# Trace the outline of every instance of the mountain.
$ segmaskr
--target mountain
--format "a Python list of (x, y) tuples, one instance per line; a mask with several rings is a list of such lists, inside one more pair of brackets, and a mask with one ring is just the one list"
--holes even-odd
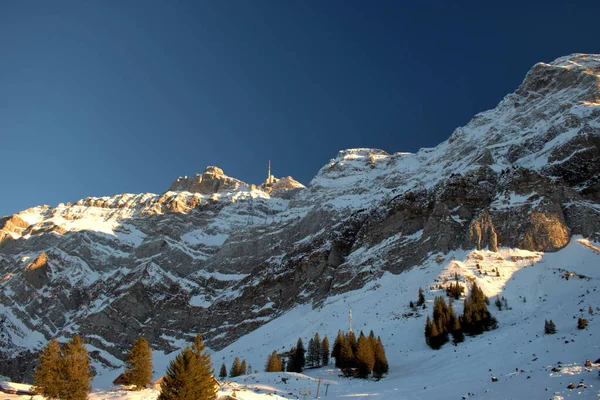
[[(306, 187), (289, 177), (252, 185), (227, 176), (214, 165), (193, 177), (178, 178), (164, 194), (124, 194), (111, 197), (82, 199), (74, 204), (35, 207), (0, 219), (0, 374), (16, 379), (29, 379), (35, 352), (51, 337), (66, 337), (77, 331), (84, 336), (98, 369), (118, 367), (133, 338), (143, 334), (158, 352), (171, 353), (200, 331), (211, 349), (218, 352), (271, 321), (280, 321), (301, 307), (320, 311), (333, 299), (346, 294), (380, 289), (382, 279), (399, 276), (398, 290), (403, 290), (402, 280), (421, 268), (451, 267), (453, 254), (475, 254), (479, 257), (521, 257), (519, 251), (539, 253), (564, 251), (576, 234), (589, 240), (591, 248), (600, 237), (600, 55), (575, 54), (533, 67), (517, 90), (503, 99), (495, 109), (480, 113), (435, 148), (393, 155), (377, 149), (345, 149), (326, 164)], [(319, 321), (306, 319), (304, 324), (318, 327)]]

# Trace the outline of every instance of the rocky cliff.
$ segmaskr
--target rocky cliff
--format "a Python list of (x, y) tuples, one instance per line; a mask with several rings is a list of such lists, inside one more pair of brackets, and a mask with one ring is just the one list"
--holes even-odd
[(534, 66), (518, 89), (504, 98), (496, 108), (477, 115), (438, 146), (415, 153), (388, 153), (375, 149), (352, 149), (339, 152), (306, 187), (287, 177), (269, 185), (252, 185), (226, 176), (220, 168), (208, 166), (203, 174), (176, 180), (167, 193), (88, 198), (73, 204), (32, 208), (0, 220), (0, 355), (0, 374), (19, 379), (30, 376), (32, 355), (51, 337), (65, 337), (79, 331), (90, 345), (95, 363), (118, 366), (133, 338), (143, 334), (158, 350), (171, 351), (200, 331), (211, 348), (219, 349), (300, 303), (311, 303), (315, 308), (332, 295), (359, 288), (385, 271), (399, 274), (431, 257), (443, 259), (446, 252), (457, 248), (495, 250), (504, 246), (540, 251), (559, 251), (575, 234), (599, 240), (600, 234), (600, 56), (577, 54)]

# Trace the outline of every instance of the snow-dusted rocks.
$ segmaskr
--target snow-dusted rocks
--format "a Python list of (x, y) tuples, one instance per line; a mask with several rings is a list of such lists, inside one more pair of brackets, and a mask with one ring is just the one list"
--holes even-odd
[[(254, 186), (227, 176), (218, 168), (209, 166), (203, 174), (177, 180), (164, 194), (124, 194), (111, 197), (83, 199), (72, 205), (36, 207), (0, 220), (0, 301), (2, 338), (0, 351), (5, 359), (30, 360), (47, 338), (80, 332), (89, 342), (96, 365), (118, 366), (132, 339), (143, 333), (157, 350), (168, 352), (178, 348), (199, 331), (212, 349), (218, 350), (301, 304), (320, 308), (334, 296), (367, 286), (381, 277), (410, 271), (435, 257), (444, 260), (448, 252), (475, 250), (501, 251), (507, 247), (533, 251), (557, 251), (568, 245), (574, 233), (596, 240), (600, 237), (599, 152), (600, 128), (599, 55), (574, 55), (534, 67), (518, 90), (504, 98), (496, 108), (479, 114), (438, 146), (415, 153), (389, 153), (376, 149), (345, 149), (321, 169), (306, 188), (289, 177)], [(31, 373), (26, 361), (17, 368), (0, 362), (0, 374), (10, 374), (14, 380)]]

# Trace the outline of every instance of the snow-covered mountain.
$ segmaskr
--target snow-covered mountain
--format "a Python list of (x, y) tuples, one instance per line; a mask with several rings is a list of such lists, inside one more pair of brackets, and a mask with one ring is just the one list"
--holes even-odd
[[(479, 114), (438, 146), (415, 153), (388, 153), (375, 149), (341, 150), (306, 187), (289, 177), (254, 185), (227, 176), (218, 167), (208, 167), (204, 173), (177, 179), (165, 194), (125, 194), (107, 198), (87, 198), (74, 204), (37, 207), (0, 219), (0, 353), (0, 374), (17, 379), (30, 376), (33, 354), (51, 337), (65, 337), (79, 331), (90, 346), (97, 368), (120, 367), (124, 352), (138, 335), (144, 335), (158, 352), (170, 353), (199, 331), (214, 351), (233, 349), (237, 339), (269, 324), (279, 328), (293, 315), (311, 332), (323, 325), (320, 309), (331, 318), (332, 302), (353, 294), (383, 291), (383, 282), (394, 281), (398, 291), (415, 289), (406, 280), (424, 267), (428, 280), (419, 280), (419, 285), (432, 285), (439, 268), (449, 268), (457, 251), (499, 258), (520, 257), (519, 251), (532, 252), (530, 263), (536, 263), (547, 252), (562, 252), (577, 234), (593, 247), (600, 237), (600, 55), (573, 54), (548, 64), (536, 63), (516, 92), (505, 97), (496, 108)], [(529, 285), (530, 274), (513, 274), (519, 285)], [(416, 319), (409, 329), (422, 331), (422, 321)], [(492, 287), (487, 293), (494, 296), (502, 287)], [(580, 251), (591, 252), (590, 247), (579, 246)], [(402, 311), (405, 303), (392, 304)]]

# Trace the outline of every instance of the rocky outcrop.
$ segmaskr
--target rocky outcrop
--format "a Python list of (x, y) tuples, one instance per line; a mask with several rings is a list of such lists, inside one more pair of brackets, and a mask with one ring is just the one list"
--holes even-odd
[(41, 253), (35, 260), (27, 265), (23, 271), (23, 276), (26, 281), (30, 284), (37, 289), (41, 289), (41, 288), (49, 283), (49, 268), (46, 253)]
[(472, 221), (469, 227), (469, 232), (468, 239), (465, 244), (465, 248), (476, 248), (479, 250), (486, 248), (492, 251), (498, 251), (498, 240), (493, 223), (488, 213), (485, 210), (482, 215)]
[(208, 195), (216, 193), (223, 190), (233, 191), (243, 187), (249, 187), (249, 185), (237, 179), (226, 176), (220, 168), (213, 166), (208, 166), (202, 174), (196, 174), (193, 178), (183, 177), (179, 177), (171, 186), (170, 191), (183, 191)]

